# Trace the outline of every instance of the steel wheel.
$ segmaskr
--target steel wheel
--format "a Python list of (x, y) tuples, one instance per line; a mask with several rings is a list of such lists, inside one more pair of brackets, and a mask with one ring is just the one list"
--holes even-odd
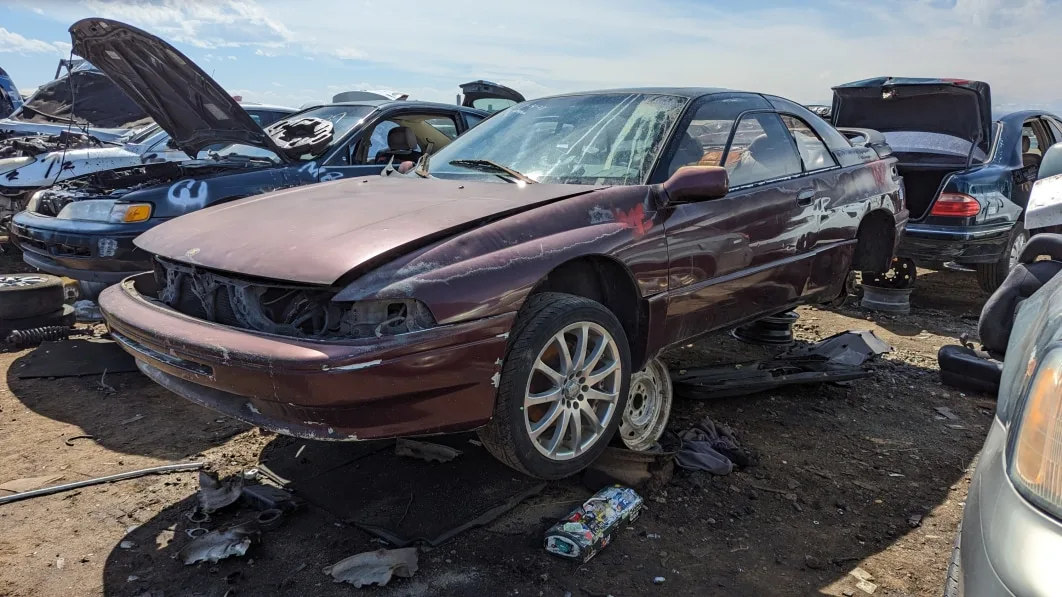
[(665, 364), (658, 358), (654, 358), (640, 371), (632, 375), (627, 405), (622, 417), (619, 429), (621, 440), (628, 449), (636, 451), (644, 451), (652, 448), (663, 434), (669, 418), (673, 395), (671, 381)]
[(532, 444), (539, 453), (551, 460), (562, 461), (578, 457), (600, 441), (615, 414), (622, 383), (622, 363), (619, 350), (612, 335), (602, 326), (592, 322), (578, 322), (567, 326), (553, 336), (538, 354), (526, 386), (523, 405), (525, 427)]

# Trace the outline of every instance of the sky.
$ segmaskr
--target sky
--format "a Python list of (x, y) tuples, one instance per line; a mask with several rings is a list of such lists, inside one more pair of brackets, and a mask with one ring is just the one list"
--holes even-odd
[(167, 40), (197, 63), (231, 93), (246, 100), (294, 106), (329, 99), (337, 92), (358, 89), (388, 89), (410, 94), (414, 99), (453, 102), (461, 83), (482, 78), (511, 86), (529, 98), (587, 89), (659, 85), (723, 87), (772, 93), (805, 103), (829, 102), (832, 85), (878, 76), (949, 77), (983, 80), (991, 83), (996, 109), (1047, 108), (1062, 113), (1062, 83), (1055, 51), (1062, 26), (1062, 0), (754, 0), (739, 2), (716, 0), (548, 0), (485, 3), (466, 0), (317, 0), (296, 2), (273, 0), (68, 0), (5, 0), (0, 6), (0, 64), (24, 92), (53, 78), (57, 60), (70, 52), (69, 26), (78, 19), (99, 15), (132, 24)]

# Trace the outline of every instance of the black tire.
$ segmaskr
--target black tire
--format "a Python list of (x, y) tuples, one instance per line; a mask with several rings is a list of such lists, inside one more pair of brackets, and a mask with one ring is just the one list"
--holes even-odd
[(962, 597), (963, 590), (961, 580), (961, 572), (960, 549), (962, 525), (960, 523), (953, 546), (953, 550), (947, 570), (944, 589), (943, 593), (943, 597)]
[(22, 319), (34, 317), (58, 311), (63, 307), (65, 296), (62, 279), (51, 275), (34, 273), (32, 274), (14, 274), (0, 275), (0, 320)]
[(1004, 255), (997, 262), (985, 264), (976, 264), (976, 271), (979, 285), (984, 292), (991, 294), (1002, 285), (1016, 261), (1017, 255), (1012, 255), (1017, 244), (1019, 251), (1027, 243), (1030, 237), (1021, 222), (1017, 222), (1012, 230)]
[[(619, 426), (627, 402), (631, 372), (629, 346), (624, 330), (615, 315), (600, 303), (585, 298), (559, 293), (543, 293), (531, 296), (523, 307), (512, 329), (501, 375), (493, 419), (477, 433), (485, 446), (499, 461), (520, 472), (541, 479), (554, 480), (574, 475), (590, 465), (606, 448)], [(581, 321), (591, 322), (601, 326), (612, 336), (618, 352), (621, 368), (619, 396), (611, 419), (597, 442), (580, 455), (568, 460), (553, 460), (538, 451), (528, 435), (524, 419), (524, 397), (535, 361), (552, 337), (569, 325)]]
[(63, 305), (60, 309), (50, 313), (30, 317), (15, 319), (0, 319), (0, 340), (13, 330), (24, 330), (43, 327), (57, 326), (70, 327), (74, 325), (76, 321), (75, 311), (72, 305)]

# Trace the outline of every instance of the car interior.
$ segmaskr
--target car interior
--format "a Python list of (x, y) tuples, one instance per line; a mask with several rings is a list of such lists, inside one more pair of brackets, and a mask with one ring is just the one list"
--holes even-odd
[(430, 147), (432, 153), (444, 147), (457, 137), (457, 127), (452, 117), (440, 115), (411, 114), (396, 117), (379, 122), (368, 135), (369, 143), (360, 142), (355, 150), (355, 163), (372, 164), (385, 164), (393, 159), (396, 163), (404, 161), (417, 161)]
[(1042, 160), (1043, 150), (1051, 145), (1049, 133), (1044, 123), (1039, 119), (1030, 119), (1023, 124), (1021, 136), (1021, 140), (1022, 162), (1024, 167), (1036, 166), (1038, 168)]

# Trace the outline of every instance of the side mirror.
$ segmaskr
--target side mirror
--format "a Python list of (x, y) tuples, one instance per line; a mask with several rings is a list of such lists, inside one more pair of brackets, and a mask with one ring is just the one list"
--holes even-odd
[(728, 171), (724, 168), (716, 166), (686, 166), (680, 168), (666, 181), (662, 185), (668, 204), (690, 203), (721, 198), (727, 194), (729, 189)]

